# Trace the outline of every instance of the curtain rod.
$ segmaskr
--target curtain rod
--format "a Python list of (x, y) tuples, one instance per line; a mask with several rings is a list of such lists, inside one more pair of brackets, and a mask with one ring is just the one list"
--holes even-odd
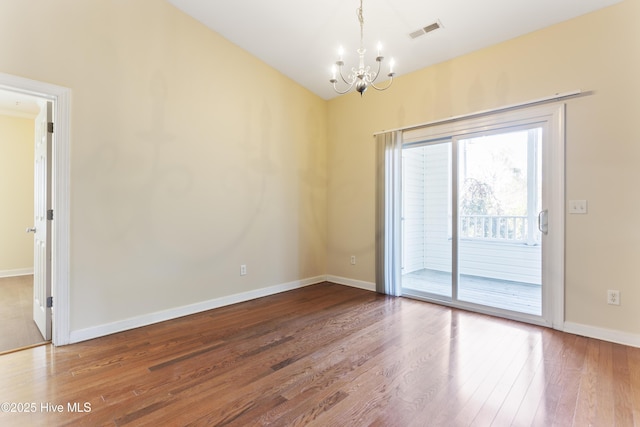
[[(506, 106), (455, 116), (415, 125), (375, 132), (372, 136), (398, 131), (405, 131), (425, 127), (472, 118), (479, 116), (525, 107), (572, 97), (578, 96), (584, 93), (580, 90), (573, 90), (573, 91), (561, 93), (556, 93), (555, 95)], [(584, 95), (588, 94), (591, 92), (585, 92)]]

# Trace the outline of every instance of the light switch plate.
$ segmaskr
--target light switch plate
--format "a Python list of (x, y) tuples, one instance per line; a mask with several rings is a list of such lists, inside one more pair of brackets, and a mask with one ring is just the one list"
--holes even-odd
[(572, 214), (587, 214), (587, 201), (585, 200), (570, 200), (569, 203), (569, 213)]

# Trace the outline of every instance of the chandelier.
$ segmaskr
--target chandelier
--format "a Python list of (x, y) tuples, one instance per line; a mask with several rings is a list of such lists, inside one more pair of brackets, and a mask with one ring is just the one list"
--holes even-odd
[[(374, 83), (379, 76), (382, 62), (384, 58), (381, 54), (381, 45), (378, 43), (378, 50), (376, 58), (377, 66), (377, 71), (372, 72), (370, 66), (365, 66), (364, 61), (364, 57), (366, 50), (364, 47), (363, 38), (364, 19), (363, 15), (362, 0), (360, 0), (360, 6), (356, 11), (357, 16), (360, 24), (360, 47), (357, 51), (359, 58), (359, 64), (358, 68), (352, 68), (350, 74), (345, 77), (343, 70), (344, 62), (342, 57), (343, 53), (342, 48), (340, 48), (339, 57), (332, 69), (332, 78), (329, 80), (332, 84), (335, 91), (340, 94), (344, 94), (348, 92), (355, 86), (356, 91), (362, 95), (367, 89), (370, 86), (379, 91), (388, 89), (391, 85), (395, 74), (393, 70), (394, 62), (391, 58), (389, 70), (387, 75), (390, 79), (388, 83), (385, 87), (377, 87)], [(345, 90), (341, 90), (337, 88), (338, 76), (347, 85)]]

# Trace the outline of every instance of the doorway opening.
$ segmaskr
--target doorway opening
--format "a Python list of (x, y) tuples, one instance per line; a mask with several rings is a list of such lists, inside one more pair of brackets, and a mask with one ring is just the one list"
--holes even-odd
[[(13, 107), (18, 107), (15, 102), (33, 102), (39, 104), (38, 113), (44, 107), (48, 114), (43, 114), (39, 124), (37, 116), (34, 122), (34, 137), (31, 141), (33, 148), (31, 160), (33, 175), (31, 192), (33, 203), (32, 216), (26, 226), (26, 231), (34, 233), (39, 239), (29, 236), (34, 257), (30, 271), (28, 266), (14, 269), (5, 274), (6, 278), (24, 276), (33, 284), (31, 295), (33, 323), (37, 315), (36, 305), (44, 306), (48, 310), (42, 311), (46, 318), (45, 326), (39, 328), (43, 337), (56, 345), (69, 344), (69, 148), (70, 89), (6, 74), (0, 73), (0, 93), (17, 98), (22, 101), (13, 101)], [(38, 157), (36, 152), (38, 138), (48, 150), (47, 167), (41, 169), (46, 175), (38, 172)], [(39, 206), (39, 198), (44, 197), (41, 188), (50, 189), (47, 203)], [(44, 299), (38, 287), (44, 282), (48, 282), (49, 292)], [(42, 221), (40, 226), (36, 225), (38, 215), (42, 216), (38, 206), (45, 208), (46, 221)], [(38, 258), (37, 242), (46, 249)], [(49, 230), (44, 241), (40, 238), (44, 230)], [(24, 233), (25, 227), (20, 231)]]
[(36, 118), (40, 108), (35, 97), (0, 90), (0, 191), (3, 207), (0, 217), (0, 313), (0, 353), (13, 351), (47, 342), (47, 337), (42, 334), (33, 320), (34, 286), (34, 249), (33, 236), (24, 232), (33, 226), (34, 210), (34, 145), (36, 130)]

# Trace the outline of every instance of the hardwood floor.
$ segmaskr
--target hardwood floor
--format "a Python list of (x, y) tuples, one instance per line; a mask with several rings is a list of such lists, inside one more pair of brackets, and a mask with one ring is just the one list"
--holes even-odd
[(45, 341), (43, 337), (40, 333), (33, 320), (33, 275), (0, 278), (0, 353), (34, 345)]
[(220, 425), (417, 426), (518, 425), (553, 426), (630, 426), (640, 423), (640, 349), (633, 348), (403, 298), (395, 298), (333, 284), (321, 284), (64, 347), (40, 347), (0, 356), (0, 401), (18, 404), (33, 403), (33, 413), (0, 413), (0, 425), (136, 425)]

